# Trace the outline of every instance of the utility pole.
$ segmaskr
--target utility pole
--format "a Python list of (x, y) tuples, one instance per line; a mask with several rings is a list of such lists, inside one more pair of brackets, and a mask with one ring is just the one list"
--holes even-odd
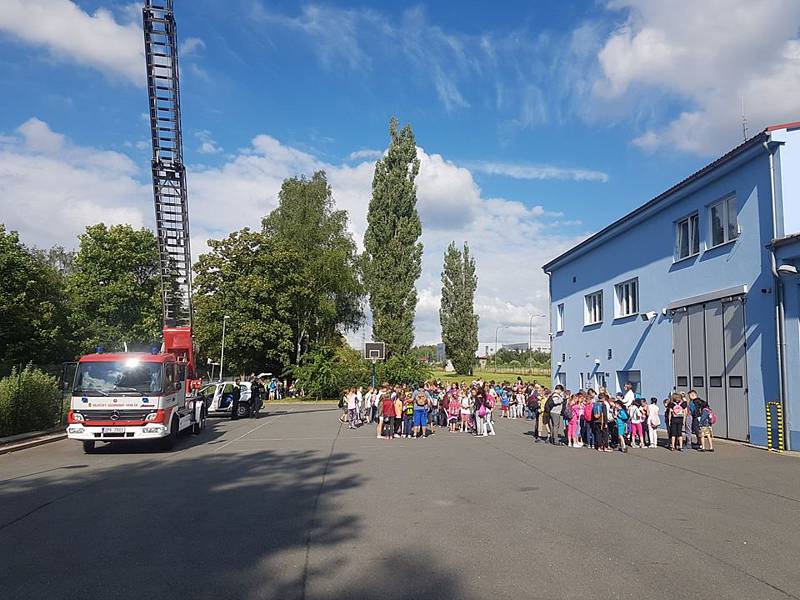
[(497, 373), (497, 362), (498, 342), (498, 338), (499, 330), (506, 327), (506, 325), (500, 325), (496, 327), (495, 345), (494, 352), (494, 372)]
[(226, 323), (230, 316), (226, 314), (223, 319), (222, 342), (220, 364), (220, 369), (219, 376), (221, 382), (223, 379), (224, 357), (225, 343)]

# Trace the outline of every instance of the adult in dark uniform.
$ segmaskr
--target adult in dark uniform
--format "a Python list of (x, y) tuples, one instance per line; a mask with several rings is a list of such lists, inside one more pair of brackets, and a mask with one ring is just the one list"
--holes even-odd
[(231, 420), (235, 420), (238, 419), (238, 410), (241, 397), (241, 388), (240, 379), (241, 378), (237, 377), (234, 382), (233, 390), (232, 391)]

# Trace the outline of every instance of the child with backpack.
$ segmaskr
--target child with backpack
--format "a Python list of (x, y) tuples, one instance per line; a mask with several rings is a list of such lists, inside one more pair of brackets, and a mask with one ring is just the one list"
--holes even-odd
[[(631, 447), (636, 448), (644, 448), (643, 425), (645, 418), (640, 399), (636, 399), (630, 408), (630, 412), (629, 416), (630, 420), (631, 438)], [(637, 446), (637, 436), (639, 441)]]
[[(703, 452), (714, 452), (713, 445), (713, 434), (712, 427), (716, 422), (717, 416), (707, 403), (706, 403), (700, 415), (699, 420), (700, 444), (698, 451)], [(706, 440), (708, 443), (708, 448), (706, 451)]]
[(605, 400), (607, 396), (606, 392), (601, 392), (596, 399), (592, 407), (591, 423), (593, 430), (595, 445), (596, 450), (603, 452), (610, 452), (608, 445), (608, 430), (607, 426), (608, 420), (608, 412)]
[(414, 417), (414, 403), (411, 394), (407, 394), (404, 400), (402, 410), (403, 420), (402, 425), (404, 438), (411, 438), (413, 429)]

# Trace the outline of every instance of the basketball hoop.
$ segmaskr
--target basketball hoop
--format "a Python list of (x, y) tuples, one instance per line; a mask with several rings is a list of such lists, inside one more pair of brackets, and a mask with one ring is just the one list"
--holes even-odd
[(380, 360), (385, 360), (385, 346), (384, 342), (364, 342), (363, 357), (371, 362), (371, 383), (373, 388), (375, 388), (377, 384), (376, 375), (376, 363)]
[(380, 360), (385, 360), (385, 343), (381, 342), (365, 342), (363, 350), (363, 357), (367, 360), (371, 361), (373, 364)]

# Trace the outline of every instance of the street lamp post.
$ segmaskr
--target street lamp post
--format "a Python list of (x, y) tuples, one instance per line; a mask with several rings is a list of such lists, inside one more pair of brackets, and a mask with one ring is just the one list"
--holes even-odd
[(529, 346), (528, 350), (529, 354), (529, 370), (532, 375), (532, 322), (533, 318), (546, 318), (546, 315), (538, 314), (531, 314), (529, 321)]
[(220, 362), (220, 369), (219, 376), (220, 380), (223, 380), (224, 356), (225, 344), (226, 323), (230, 316), (226, 314), (223, 319), (222, 342)]
[(494, 372), (497, 373), (497, 362), (498, 342), (498, 338), (499, 330), (506, 327), (506, 325), (500, 325), (496, 327), (495, 345), (494, 350)]

